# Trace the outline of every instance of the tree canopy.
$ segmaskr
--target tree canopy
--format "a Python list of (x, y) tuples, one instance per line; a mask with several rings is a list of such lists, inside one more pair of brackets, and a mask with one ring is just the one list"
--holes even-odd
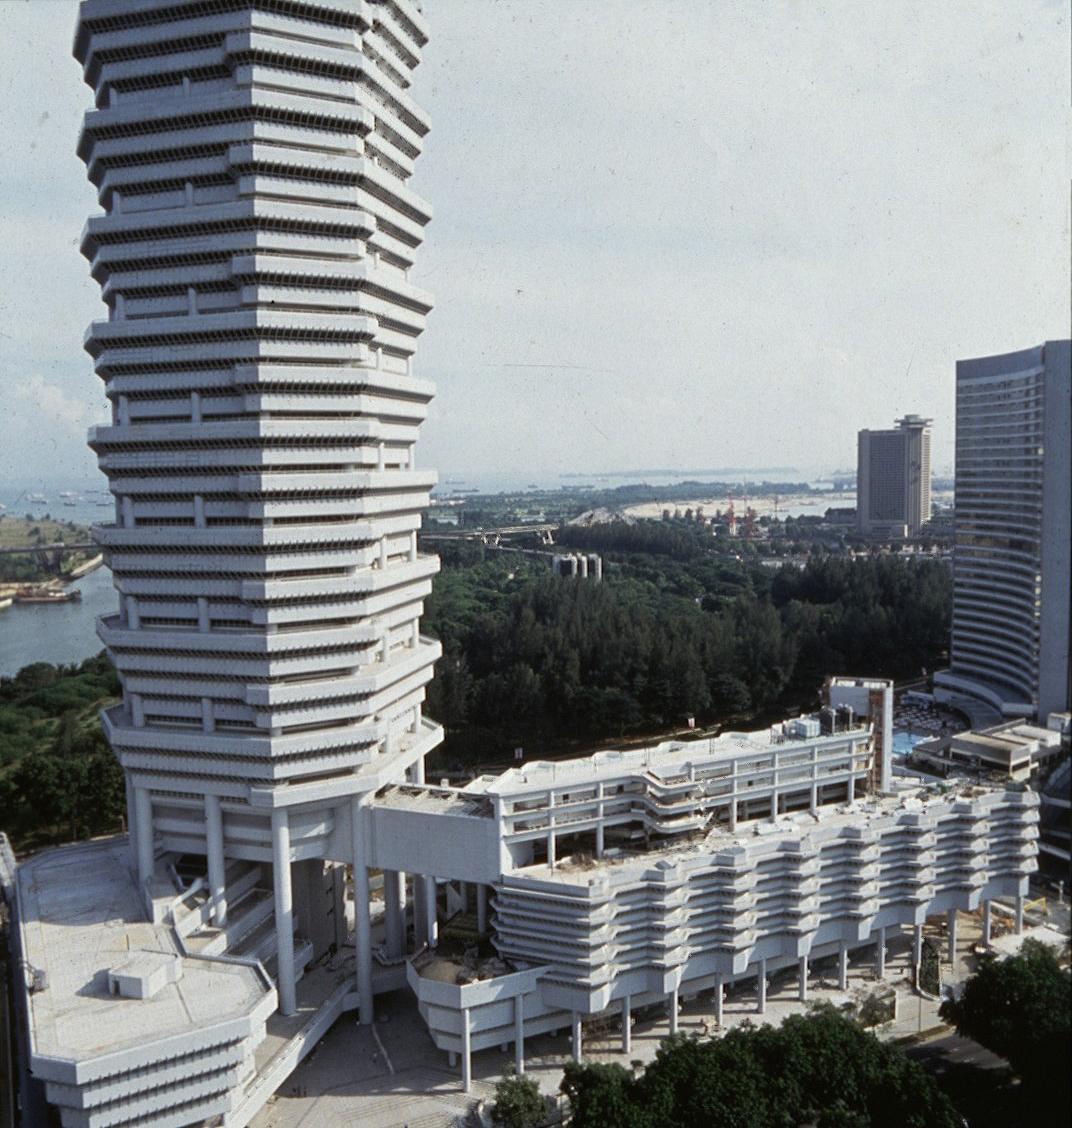
[(808, 1124), (823, 1128), (951, 1128), (959, 1123), (955, 1112), (930, 1075), (895, 1048), (881, 1042), (829, 1007), (804, 1015), (791, 1016), (778, 1028), (767, 1026), (732, 1030), (720, 1039), (701, 1041), (680, 1034), (665, 1041), (652, 1064), (637, 1078), (618, 1065), (569, 1063), (561, 1085), (573, 1108), (572, 1128), (776, 1128)]
[(528, 1076), (519, 1076), (511, 1074), (502, 1078), (496, 1085), (491, 1113), (492, 1121), (496, 1128), (540, 1128), (547, 1123), (555, 1108), (553, 1099), (542, 1095), (536, 1081)]
[(98, 716), (99, 708), (119, 694), (119, 683), (110, 660), (103, 653), (78, 665), (56, 667), (47, 663), (35, 663), (21, 669), (13, 678), (0, 678), (0, 824), (21, 847), (44, 836), (76, 838), (117, 828), (124, 808), (123, 774), (103, 735)]
[(1072, 976), (1068, 967), (1062, 967), (1054, 949), (1028, 938), (1019, 954), (1006, 959), (987, 958), (967, 982), (960, 998), (944, 1002), (940, 1011), (942, 1018), (954, 1025), (959, 1033), (974, 1040), (1009, 1062), (1014, 1072), (1021, 1078), (1024, 1098), (1041, 1124), (1069, 1123), (1068, 1067), (1072, 1052), (1069, 1021), (1072, 1014)]
[(653, 523), (573, 529), (570, 536), (587, 548), (602, 540), (639, 546), (643, 551), (617, 550), (608, 556), (604, 582), (548, 575), (546, 562), (510, 554), (443, 566), (425, 610), (424, 629), (442, 640), (445, 655), (429, 690), (428, 711), (448, 728), (447, 758), (475, 751), (478, 758), (496, 757), (519, 743), (534, 753), (573, 740), (665, 732), (694, 717), (699, 724), (760, 722), (814, 704), (821, 681), (831, 673), (905, 677), (935, 665), (948, 644), (950, 589), (947, 569), (938, 561), (907, 562), (893, 556), (814, 559), (803, 568), (788, 565), (776, 570), (700, 548), (687, 529)]

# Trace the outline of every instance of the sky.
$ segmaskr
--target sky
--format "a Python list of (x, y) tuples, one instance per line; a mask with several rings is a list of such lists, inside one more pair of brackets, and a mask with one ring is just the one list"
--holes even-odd
[[(437, 297), (414, 367), (439, 389), (418, 447), (419, 462), (446, 475), (793, 466), (808, 472), (854, 467), (857, 429), (890, 427), (905, 412), (932, 417), (935, 471), (953, 467), (955, 359), (1021, 349), (1069, 333), (1069, 14), (1062, 0), (424, 0), (432, 35), (410, 91), (434, 122), (411, 186), (431, 202), (435, 215), (410, 279)], [(95, 475), (85, 429), (106, 416), (103, 390), (81, 345), (86, 326), (104, 310), (78, 246), (82, 225), (98, 204), (73, 149), (91, 95), (70, 52), (76, 6), (66, 0), (0, 0), (6, 62), (0, 74), (0, 372), (6, 397), (0, 415), (0, 484)]]

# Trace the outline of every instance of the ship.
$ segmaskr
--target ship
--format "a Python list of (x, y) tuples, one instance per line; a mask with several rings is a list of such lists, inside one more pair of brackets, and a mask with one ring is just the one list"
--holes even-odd
[(17, 591), (14, 597), (14, 602), (18, 604), (61, 603), (76, 601), (81, 599), (81, 592), (76, 589), (61, 590), (24, 588)]

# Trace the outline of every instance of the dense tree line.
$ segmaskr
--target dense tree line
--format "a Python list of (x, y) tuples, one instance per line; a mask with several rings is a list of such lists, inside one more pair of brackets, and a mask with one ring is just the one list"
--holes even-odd
[(45, 836), (56, 840), (80, 837), (117, 828), (124, 808), (124, 788), (121, 770), (104, 738), (97, 713), (100, 707), (121, 692), (111, 663), (104, 652), (77, 665), (56, 667), (45, 662), (24, 667), (14, 678), (0, 678), (0, 826), (20, 845)]
[(711, 542), (711, 533), (706, 527), (684, 521), (615, 521), (587, 526), (562, 526), (555, 534), (556, 543), (565, 548), (602, 552), (621, 552), (658, 554), (681, 560), (692, 560), (706, 552)]
[(932, 1077), (921, 1067), (832, 1010), (823, 1009), (805, 1016), (791, 1016), (779, 1027), (736, 1028), (720, 1039), (699, 1041), (680, 1034), (665, 1041), (652, 1064), (638, 1077), (616, 1064), (567, 1064), (562, 1085), (573, 1109), (572, 1128), (777, 1128), (807, 1124), (820, 1128), (955, 1128), (960, 1120)]
[(710, 552), (683, 557), (668, 540), (665, 553), (619, 551), (608, 555), (604, 582), (548, 576), (545, 565), (504, 556), (442, 569), (426, 611), (424, 628), (442, 640), (445, 651), (429, 693), (429, 712), (448, 727), (447, 759), (499, 755), (517, 743), (534, 752), (573, 738), (615, 737), (679, 726), (691, 715), (700, 723), (763, 718), (813, 700), (825, 675), (836, 673), (904, 677), (936, 664), (948, 643), (951, 586), (945, 566), (935, 561), (904, 561), (890, 555), (859, 559), (815, 558), (802, 569), (788, 565), (775, 572), (754, 563)]

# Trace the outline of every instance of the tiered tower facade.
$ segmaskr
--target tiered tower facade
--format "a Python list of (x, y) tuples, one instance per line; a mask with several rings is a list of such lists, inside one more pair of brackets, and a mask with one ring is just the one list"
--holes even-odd
[[(105, 212), (85, 228), (82, 247), (108, 307), (108, 319), (92, 324), (85, 340), (112, 407), (112, 421), (89, 436), (115, 498), (115, 521), (94, 530), (119, 592), (119, 612), (98, 625), (123, 684), (123, 702), (105, 715), (106, 733), (126, 773), (130, 822), (140, 881), (149, 882), (160, 847), (205, 853), (219, 918), (224, 918), (225, 859), (236, 857), (275, 861), (281, 978), (286, 964), (289, 859), (317, 857), (355, 861), (361, 800), (385, 782), (422, 778), (423, 758), (441, 735), (420, 713), (439, 645), (421, 637), (418, 623), (438, 561), (417, 554), (417, 532), (435, 474), (417, 469), (414, 446), (433, 388), (412, 374), (412, 357), (432, 300), (407, 277), (431, 211), (407, 186), (429, 122), (407, 91), (427, 33), (421, 12), (405, 0), (89, 0), (82, 5), (74, 51), (96, 96), (78, 147)], [(281, 1006), (293, 1006), (292, 987), (280, 981)]]

